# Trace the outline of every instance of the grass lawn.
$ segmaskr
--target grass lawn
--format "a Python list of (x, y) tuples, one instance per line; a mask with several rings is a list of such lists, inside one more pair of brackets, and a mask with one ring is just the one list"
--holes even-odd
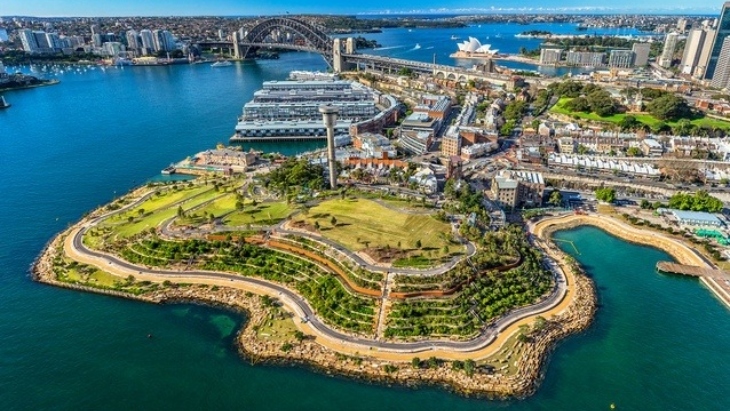
[(108, 288), (113, 288), (116, 282), (122, 282), (125, 281), (121, 278), (100, 270), (96, 270), (88, 276), (88, 282), (79, 271), (75, 269), (69, 269), (66, 275), (70, 281), (85, 282), (98, 286)]
[[(565, 103), (573, 99), (562, 97), (549, 111), (553, 113), (568, 115), (572, 117), (576, 116), (581, 119), (609, 123), (618, 124), (627, 114), (615, 114), (610, 116), (602, 117), (594, 113), (574, 112), (569, 110), (564, 107)], [(725, 121), (708, 117), (695, 118), (689, 122), (696, 126), (713, 127), (730, 130), (730, 121)], [(652, 127), (662, 122), (649, 114), (628, 114), (633, 116), (640, 122)], [(676, 124), (676, 121), (667, 121), (666, 124), (671, 127)]]
[[(111, 227), (113, 230), (112, 236), (125, 238), (135, 235), (148, 228), (156, 227), (167, 219), (176, 215), (177, 211), (177, 207), (172, 207), (159, 211), (147, 212), (146, 208), (144, 217), (139, 217), (135, 209), (120, 214), (104, 221), (100, 226), (105, 227)], [(181, 205), (185, 211), (207, 201), (212, 199), (222, 194), (211, 190), (189, 200)], [(129, 215), (135, 218), (132, 222), (128, 222)], [(140, 208), (144, 208), (144, 202)]]
[[(451, 228), (449, 224), (441, 222), (429, 215), (413, 215), (389, 209), (371, 200), (363, 199), (350, 200), (352, 199), (324, 201), (310, 210), (304, 220), (311, 224), (318, 222), (322, 235), (356, 251), (366, 248), (365, 242), (369, 242), (370, 247), (383, 247), (387, 245), (396, 248), (399, 241), (402, 249), (413, 249), (417, 240), (421, 241), (422, 248), (429, 248), (434, 249), (434, 254), (440, 256), (442, 247), (448, 243), (439, 236), (439, 233), (450, 234)], [(331, 224), (331, 219), (334, 215), (337, 221), (336, 227)]]
[(271, 313), (265, 318), (259, 326), (257, 334), (257, 337), (261, 339), (283, 343), (288, 342), (295, 342), (295, 332), (297, 329), (294, 323), (294, 319), (286, 315), (281, 316)]
[[(249, 224), (273, 224), (282, 220), (290, 215), (294, 209), (283, 201), (281, 202), (259, 203), (255, 208), (249, 203), (246, 204), (244, 210), (236, 211), (230, 214), (224, 219), (223, 224), (229, 226), (243, 226)], [(235, 196), (234, 198), (234, 207), (235, 205)]]
[(157, 195), (153, 195), (147, 200), (134, 208), (134, 211), (141, 208), (148, 212), (154, 211), (171, 205), (180, 200), (199, 194), (208, 190), (212, 190), (212, 186), (195, 186), (191, 188), (185, 187), (185, 189), (174, 191), (170, 189), (159, 196)]

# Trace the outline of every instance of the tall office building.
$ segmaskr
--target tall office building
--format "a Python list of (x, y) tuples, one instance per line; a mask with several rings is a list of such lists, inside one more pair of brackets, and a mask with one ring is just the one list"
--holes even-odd
[(678, 40), (679, 34), (675, 32), (667, 34), (665, 41), (663, 50), (658, 62), (660, 66), (666, 68), (670, 68), (676, 48)]
[(634, 54), (634, 58), (633, 65), (640, 67), (647, 66), (650, 52), (650, 47), (651, 47), (650, 43), (634, 43), (632, 47), (632, 51)]
[(715, 69), (710, 85), (713, 87), (723, 89), (729, 87), (730, 77), (730, 37), (726, 37), (722, 44), (718, 57)]
[(713, 79), (725, 38), (730, 34), (730, 2), (725, 2), (723, 5), (719, 21), (716, 25), (717, 30), (711, 51), (709, 60), (704, 76), (705, 79)]
[(686, 40), (683, 56), (680, 65), (680, 71), (684, 74), (693, 74), (694, 71), (698, 64), (699, 60), (705, 40), (706, 34), (705, 30), (697, 28), (690, 31)]
[(694, 78), (699, 79), (705, 78), (705, 74), (710, 58), (716, 35), (717, 35), (717, 29), (707, 27), (705, 31), (705, 38), (698, 59), (697, 65), (692, 74)]

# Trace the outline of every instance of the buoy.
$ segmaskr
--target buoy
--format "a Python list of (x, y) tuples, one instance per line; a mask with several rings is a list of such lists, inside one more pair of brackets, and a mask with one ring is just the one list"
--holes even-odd
[(150, 339), (154, 336), (152, 334), (148, 334), (147, 337), (149, 339)]
[(612, 410), (616, 408), (615, 404), (613, 403), (610, 404), (610, 409), (612, 409)]

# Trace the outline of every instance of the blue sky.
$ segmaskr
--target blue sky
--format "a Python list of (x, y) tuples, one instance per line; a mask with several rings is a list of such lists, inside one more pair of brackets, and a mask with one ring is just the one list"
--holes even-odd
[(483, 0), (419, 0), (411, 2), (394, 2), (390, 0), (371, 0), (362, 3), (338, 0), (331, 1), (273, 0), (258, 2), (251, 0), (44, 0), (0, 0), (0, 15), (61, 16), (104, 16), (234, 15), (263, 15), (291, 13), (323, 13), (346, 14), (371, 13), (402, 13), (406, 12), (425, 13), (451, 12), (458, 13), (473, 13), (495, 11), (555, 12), (560, 11), (581, 12), (601, 12), (605, 13), (631, 11), (639, 12), (706, 13), (718, 14), (723, 2), (714, 0), (698, 0), (690, 2), (683, 0), (651, 0), (640, 2), (633, 0), (618, 0), (609, 2), (605, 0), (506, 0), (499, 1)]

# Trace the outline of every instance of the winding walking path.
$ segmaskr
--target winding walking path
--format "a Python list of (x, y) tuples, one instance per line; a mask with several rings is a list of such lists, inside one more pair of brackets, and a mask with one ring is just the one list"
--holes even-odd
[(385, 359), (408, 361), (414, 353), (428, 351), (433, 355), (446, 359), (474, 359), (483, 358), (495, 352), (520, 325), (529, 324), (532, 317), (541, 314), (548, 317), (562, 312), (569, 306), (575, 296), (574, 281), (569, 271), (553, 266), (556, 277), (555, 286), (550, 295), (537, 304), (513, 310), (482, 330), (478, 337), (468, 341), (424, 340), (413, 342), (393, 342), (357, 337), (334, 330), (322, 322), (308, 303), (301, 297), (287, 288), (264, 280), (226, 273), (200, 270), (184, 271), (153, 269), (132, 264), (113, 255), (89, 249), (83, 243), (83, 235), (106, 218), (134, 206), (149, 196), (145, 195), (138, 200), (118, 210), (92, 219), (71, 229), (64, 243), (64, 249), (68, 256), (77, 261), (94, 266), (122, 277), (132, 275), (139, 279), (160, 282), (167, 280), (190, 283), (216, 285), (243, 289), (277, 298), (290, 310), (304, 321), (294, 321), (300, 329), (316, 336), (319, 344), (340, 352), (355, 353), (367, 352), (372, 356)]

